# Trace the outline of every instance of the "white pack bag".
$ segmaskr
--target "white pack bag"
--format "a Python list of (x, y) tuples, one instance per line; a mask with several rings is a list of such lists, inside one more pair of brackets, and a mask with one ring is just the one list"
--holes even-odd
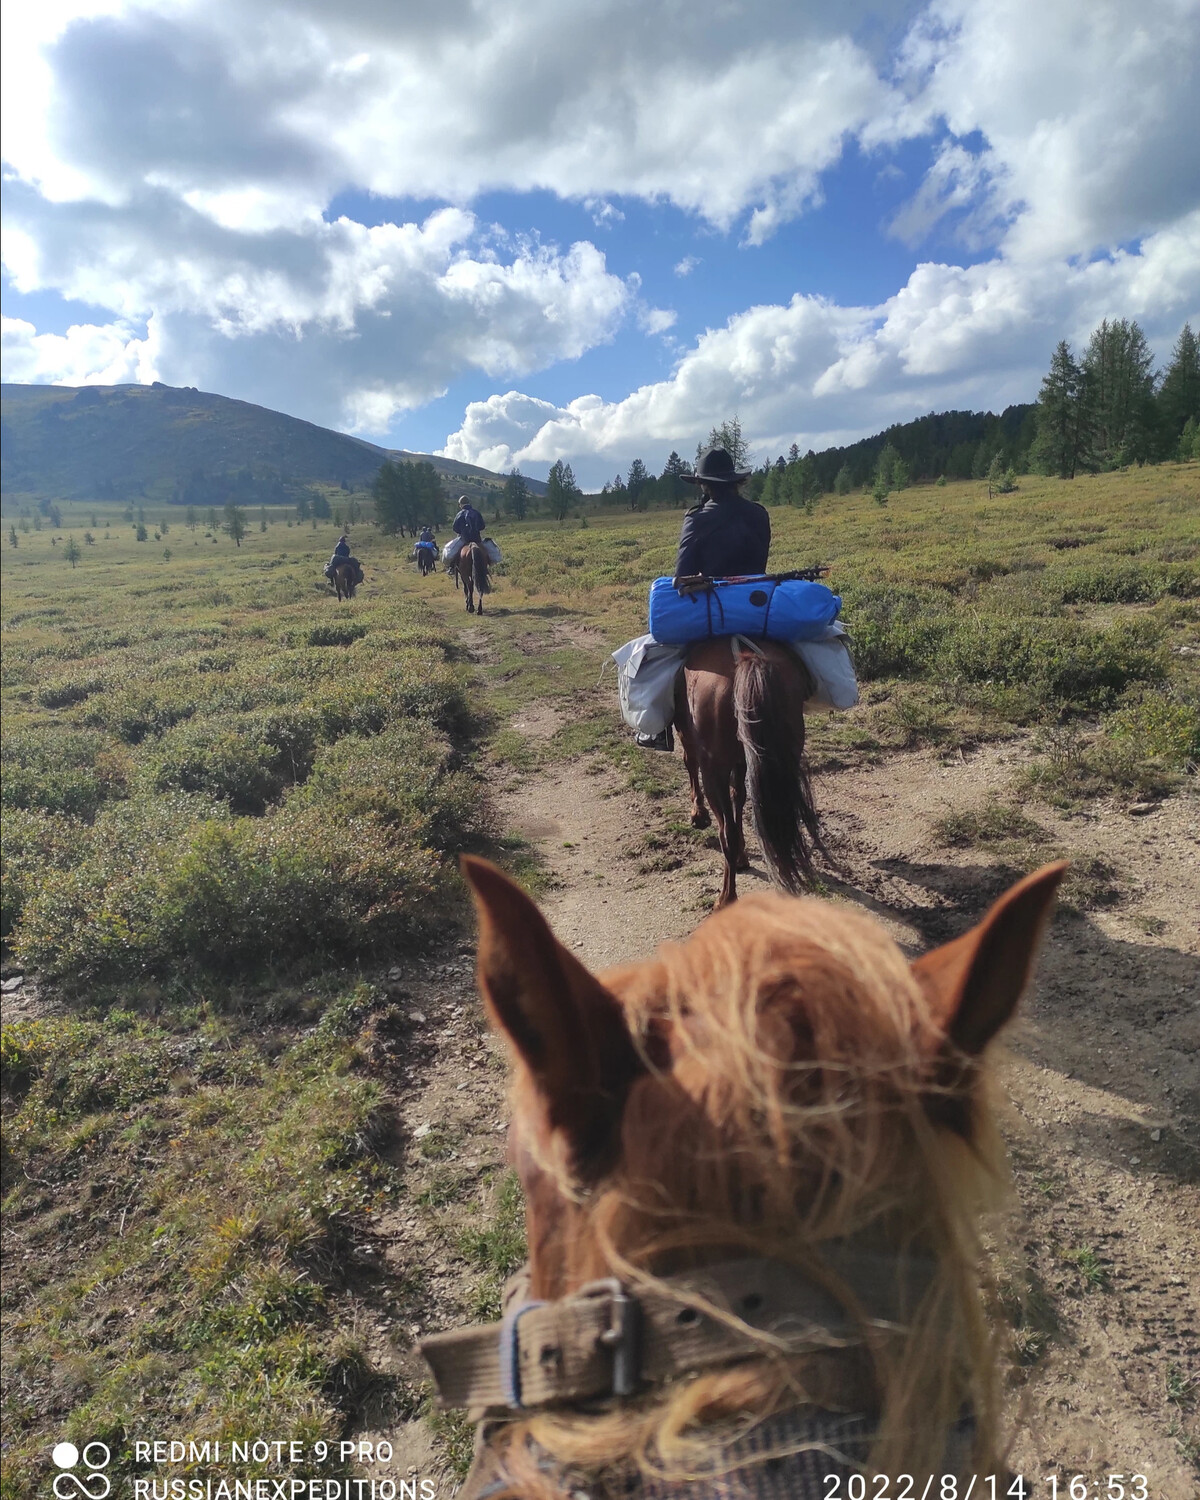
[(859, 691), (845, 630), (841, 623), (835, 621), (823, 639), (790, 642), (791, 647), (806, 665), (816, 685), (814, 694), (805, 701), (805, 711), (842, 711), (853, 707), (859, 702)]
[[(674, 718), (674, 682), (687, 654), (687, 648), (661, 644), (648, 633), (624, 644), (611, 654), (618, 668), (618, 690), (622, 715), (629, 727), (639, 734), (658, 735)], [(791, 649), (803, 660), (813, 679), (816, 691), (804, 702), (805, 711), (841, 711), (855, 706), (859, 700), (858, 686), (844, 627), (836, 621), (822, 640), (790, 642)]]
[(628, 642), (611, 654), (617, 666), (619, 701), (625, 722), (637, 733), (653, 736), (662, 732), (674, 717), (674, 682), (686, 654), (685, 648), (664, 645), (656, 641), (652, 635), (646, 634)]
[(493, 565), (500, 565), (502, 561), (502, 557), (501, 550), (496, 542), (490, 538), (483, 539), (483, 545)]
[(443, 547), (441, 555), (443, 563), (448, 564), (452, 562), (457, 556), (463, 545), (463, 541), (461, 537), (455, 536)]

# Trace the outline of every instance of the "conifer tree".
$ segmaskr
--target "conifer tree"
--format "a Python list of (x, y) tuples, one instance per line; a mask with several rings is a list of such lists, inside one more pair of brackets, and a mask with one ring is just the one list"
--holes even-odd
[[(1181, 439), (1186, 425), (1190, 421), (1195, 425), (1200, 419), (1200, 343), (1186, 322), (1173, 349), (1171, 361), (1163, 375), (1157, 398), (1162, 449), (1165, 455), (1183, 457)], [(1191, 457), (1191, 443), (1187, 443), (1187, 457)]]
[(645, 464), (640, 458), (635, 458), (631, 463), (626, 483), (629, 506), (631, 510), (645, 510), (647, 502), (646, 488), (650, 480)]
[(681, 503), (688, 488), (684, 483), (682, 476), (691, 472), (690, 466), (679, 455), (673, 449), (667, 460), (661, 475), (661, 488), (665, 490), (674, 508)]
[(225, 518), (223, 526), (230, 538), (234, 540), (236, 546), (240, 548), (240, 543), (246, 533), (246, 519), (244, 511), (232, 501), (228, 501), (223, 509)]
[(1042, 382), (1038, 400), (1037, 430), (1030, 459), (1038, 471), (1064, 478), (1074, 478), (1080, 464), (1087, 433), (1087, 394), (1085, 377), (1064, 339), (1059, 342), (1052, 357), (1050, 369)]
[(547, 493), (551, 514), (560, 521), (565, 520), (572, 506), (582, 496), (577, 486), (571, 465), (559, 459), (551, 468), (547, 483)]
[(518, 467), (513, 467), (506, 478), (503, 494), (503, 506), (507, 513), (519, 520), (524, 520), (528, 509), (529, 491), (524, 477)]
[(1155, 419), (1153, 357), (1141, 327), (1135, 322), (1105, 319), (1092, 335), (1082, 364), (1087, 380), (1091, 425), (1090, 467), (1112, 468), (1132, 462), (1143, 462), (1153, 455)]
[(724, 447), (733, 460), (734, 468), (740, 471), (749, 468), (749, 449), (744, 439), (739, 417), (735, 412), (732, 418), (726, 419), (721, 425), (710, 430), (707, 443), (697, 446), (696, 458), (698, 462), (705, 448)]

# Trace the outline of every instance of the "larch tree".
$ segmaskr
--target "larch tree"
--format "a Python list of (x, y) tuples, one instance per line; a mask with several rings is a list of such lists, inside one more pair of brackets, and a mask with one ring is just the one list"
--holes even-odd
[(1032, 464), (1042, 473), (1073, 479), (1080, 465), (1087, 437), (1087, 393), (1085, 377), (1066, 340), (1056, 346), (1048, 373), (1043, 379), (1038, 397), (1037, 430), (1031, 453)]
[(697, 463), (706, 448), (723, 447), (731, 456), (735, 469), (741, 471), (750, 467), (749, 447), (744, 438), (739, 417), (736, 413), (732, 417), (725, 420), (717, 427), (711, 429), (706, 444), (698, 445), (696, 455)]
[(1082, 363), (1086, 381), (1091, 433), (1089, 466), (1107, 470), (1133, 462), (1143, 462), (1153, 456), (1155, 417), (1153, 356), (1141, 327), (1134, 321), (1105, 319), (1092, 335)]
[(231, 500), (224, 507), (224, 518), (223, 528), (239, 548), (247, 529), (245, 512)]
[(1200, 342), (1186, 322), (1175, 345), (1170, 362), (1163, 375), (1157, 398), (1162, 451), (1166, 457), (1192, 457), (1192, 443), (1188, 442), (1186, 455), (1182, 450), (1182, 435), (1189, 420), (1195, 425), (1200, 422)]
[(503, 493), (503, 506), (506, 512), (518, 520), (523, 520), (527, 514), (529, 501), (529, 492), (527, 483), (519, 468), (514, 466), (506, 478)]
[(560, 522), (566, 519), (572, 505), (582, 497), (577, 486), (571, 465), (559, 459), (550, 469), (547, 484), (547, 496), (551, 514)]
[(650, 480), (650, 476), (643, 461), (638, 457), (631, 462), (626, 482), (626, 490), (630, 509), (636, 511), (645, 509), (645, 491)]

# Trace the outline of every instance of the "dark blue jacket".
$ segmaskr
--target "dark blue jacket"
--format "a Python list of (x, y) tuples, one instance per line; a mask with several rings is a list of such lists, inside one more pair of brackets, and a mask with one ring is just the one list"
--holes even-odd
[(348, 559), (351, 555), (351, 549), (347, 538), (343, 535), (335, 546), (331, 560), (334, 562)]
[(767, 565), (771, 536), (769, 515), (764, 506), (735, 495), (717, 501), (709, 500), (687, 511), (683, 521), (675, 570), (675, 577), (701, 574), (711, 577), (727, 577), (763, 573)]
[(472, 507), (468, 506), (461, 509), (456, 515), (452, 524), (453, 531), (462, 538), (464, 542), (480, 543), (486, 523), (483, 515)]

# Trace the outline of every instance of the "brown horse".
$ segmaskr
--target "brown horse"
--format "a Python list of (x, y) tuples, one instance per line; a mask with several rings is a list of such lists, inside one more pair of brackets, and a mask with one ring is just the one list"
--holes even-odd
[[(483, 595), (491, 590), (489, 575), (490, 558), (481, 543), (468, 543), (463, 546), (453, 564), (456, 586), (461, 582), (467, 612), (483, 614)], [(479, 597), (477, 607), (475, 601), (476, 592)]]
[(350, 560), (344, 560), (333, 564), (329, 575), (339, 601), (354, 598), (357, 585), (357, 575), (354, 563)]
[(505, 1324), (438, 1335), (423, 1342), (444, 1404), (488, 1412), (469, 1495), (560, 1497), (566, 1495), (820, 1497), (853, 1495), (847, 1476), (865, 1471), (875, 1496), (880, 1475), (920, 1496), (931, 1475), (980, 1475), (979, 1495), (1006, 1494), (999, 1440), (1002, 1363), (981, 1284), (980, 1218), (1003, 1178), (1003, 1149), (989, 1108), (987, 1047), (1017, 1007), (1065, 864), (1050, 865), (1013, 886), (972, 930), (910, 964), (880, 924), (852, 907), (764, 892), (707, 919), (686, 942), (666, 944), (651, 959), (594, 975), (556, 940), (531, 899), (491, 864), (469, 857), (462, 861), (479, 913), (478, 978), (489, 1018), (513, 1054), (510, 1150), (526, 1194), (528, 1276), (511, 1287)]
[(705, 798), (715, 814), (725, 867), (717, 909), (736, 900), (736, 871), (750, 868), (743, 833), (743, 816), (747, 796), (769, 869), (782, 888), (797, 894), (812, 874), (812, 852), (822, 844), (803, 751), (805, 733), (803, 705), (813, 688), (807, 669), (788, 648), (778, 643), (725, 636), (691, 647), (676, 685), (675, 720), (691, 785), (693, 827), (707, 827), (710, 821)]

